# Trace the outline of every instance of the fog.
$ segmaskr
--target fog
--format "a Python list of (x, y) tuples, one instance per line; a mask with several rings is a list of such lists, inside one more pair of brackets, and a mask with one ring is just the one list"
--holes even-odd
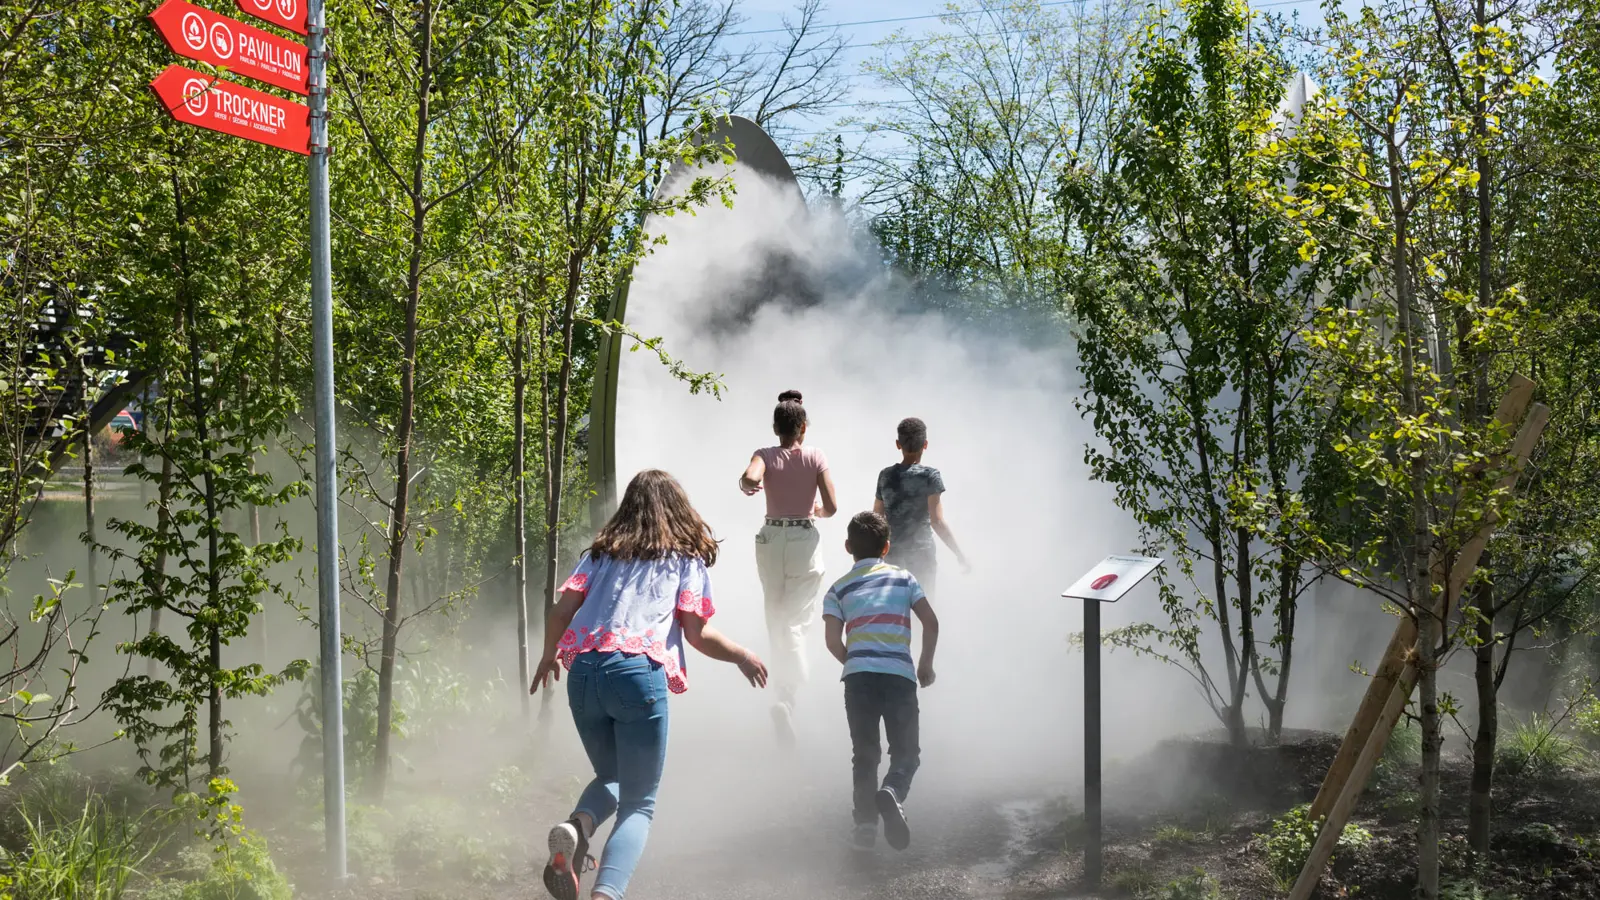
[[(689, 393), (650, 354), (625, 354), (618, 394), (618, 479), (650, 466), (675, 474), (724, 544), (713, 574), (719, 627), (763, 655), (767, 642), (752, 540), (764, 517), (764, 499), (740, 494), (735, 481), (756, 448), (773, 443), (771, 409), (783, 389), (803, 390), (810, 423), (807, 443), (824, 451), (839, 494), (839, 515), (820, 524), (829, 584), (852, 565), (842, 545), (849, 515), (872, 507), (878, 470), (897, 461), (895, 423), (909, 415), (927, 421), (930, 443), (923, 461), (944, 473), (946, 516), (974, 566), (964, 575), (943, 547), (934, 606), (942, 621), (935, 685), (921, 694), (922, 768), (916, 791), (980, 789), (1006, 796), (1047, 792), (1080, 780), (1082, 656), (1069, 648), (1068, 635), (1081, 629), (1081, 607), (1058, 594), (1104, 555), (1137, 549), (1135, 530), (1081, 460), (1092, 431), (1074, 409), (1075, 361), (1059, 326), (1048, 341), (953, 323), (938, 313), (917, 308), (909, 287), (879, 264), (873, 248), (829, 205), (808, 210), (797, 195), (747, 170), (737, 169), (735, 202), (657, 223), (665, 244), (638, 266), (630, 295), (628, 322), (643, 335), (658, 336), (691, 369), (720, 373), (726, 388), (720, 398)], [(801, 746), (793, 758), (774, 765), (775, 745), (766, 697), (744, 686), (733, 667), (691, 657), (690, 691), (676, 702), (662, 816), (683, 815), (674, 804), (694, 806), (708, 779), (720, 785), (816, 780), (848, 817), (849, 756), (838, 664), (827, 655), (818, 621), (809, 647), (813, 673), (795, 713)], [(1148, 661), (1116, 653), (1105, 668), (1107, 757), (1133, 754), (1162, 736), (1210, 726), (1215, 720), (1183, 675)], [(1104, 612), (1107, 629), (1158, 613), (1151, 583)]]

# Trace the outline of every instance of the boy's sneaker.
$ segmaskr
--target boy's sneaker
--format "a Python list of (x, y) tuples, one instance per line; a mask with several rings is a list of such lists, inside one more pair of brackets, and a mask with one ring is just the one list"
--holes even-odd
[(549, 859), (544, 869), (543, 878), (546, 888), (555, 900), (579, 900), (579, 877), (593, 863), (588, 854), (588, 842), (579, 820), (575, 817), (552, 828), (548, 835)]
[(876, 804), (882, 820), (885, 838), (889, 845), (896, 850), (905, 850), (910, 844), (910, 832), (901, 802), (893, 789), (886, 786), (876, 793)]
[(785, 749), (793, 749), (796, 744), (796, 735), (792, 718), (793, 714), (790, 705), (784, 702), (779, 702), (772, 707), (771, 714), (780, 745)]
[(877, 833), (877, 824), (869, 823), (857, 823), (853, 830), (851, 843), (853, 848), (860, 851), (872, 850), (875, 846)]

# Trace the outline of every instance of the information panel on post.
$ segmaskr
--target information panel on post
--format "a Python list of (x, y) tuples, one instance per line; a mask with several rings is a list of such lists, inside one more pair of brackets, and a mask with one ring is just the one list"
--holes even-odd
[(1062, 593), (1061, 597), (1108, 602), (1116, 602), (1163, 563), (1164, 559), (1140, 556), (1112, 555), (1103, 560)]

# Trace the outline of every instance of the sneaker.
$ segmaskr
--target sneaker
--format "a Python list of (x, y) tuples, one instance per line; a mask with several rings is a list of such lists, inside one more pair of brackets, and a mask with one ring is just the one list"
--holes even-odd
[(543, 878), (546, 888), (555, 900), (579, 900), (579, 878), (588, 865), (588, 841), (578, 820), (575, 817), (552, 828), (548, 835), (549, 859), (544, 869)]
[(771, 713), (778, 739), (781, 746), (786, 749), (793, 749), (796, 744), (796, 734), (793, 724), (791, 707), (787, 703), (779, 702), (772, 707)]
[(870, 850), (875, 847), (877, 832), (877, 824), (869, 823), (857, 823), (854, 827), (851, 844), (854, 848), (861, 851)]
[(910, 833), (906, 817), (899, 798), (891, 787), (884, 787), (876, 795), (876, 804), (882, 819), (885, 838), (889, 845), (896, 850), (905, 850), (910, 844)]

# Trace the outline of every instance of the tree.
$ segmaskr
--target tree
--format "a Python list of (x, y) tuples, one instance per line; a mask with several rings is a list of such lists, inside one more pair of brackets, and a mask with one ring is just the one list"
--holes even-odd
[[(155, 321), (178, 321), (179, 330), (148, 345), (146, 364), (161, 372), (165, 404), (146, 412), (148, 429), (124, 438), (142, 457), (128, 468), (137, 478), (165, 482), (158, 495), (164, 512), (153, 525), (134, 519), (111, 519), (108, 530), (127, 539), (127, 547), (105, 547), (111, 559), (131, 563), (132, 571), (112, 582), (113, 600), (135, 614), (160, 610), (186, 623), (180, 636), (153, 631), (122, 646), (123, 652), (162, 664), (169, 677), (125, 674), (106, 691), (105, 702), (137, 746), (143, 762), (141, 773), (153, 783), (188, 791), (203, 760), (205, 783), (225, 775), (226, 700), (262, 695), (305, 671), (301, 660), (274, 674), (257, 663), (225, 667), (222, 647), (245, 637), (266, 596), (283, 592), (265, 573), (272, 564), (287, 561), (301, 544), (285, 532), (277, 540), (248, 544), (225, 526), (234, 509), (282, 504), (305, 493), (302, 481), (275, 487), (270, 476), (253, 471), (259, 442), (283, 429), (294, 395), (261, 376), (272, 334), (273, 303), (258, 301), (278, 288), (273, 264), (290, 252), (270, 215), (244, 215), (259, 198), (259, 186), (229, 170), (229, 163), (284, 177), (288, 161), (257, 148), (230, 147), (197, 173), (187, 162), (194, 137), (172, 124), (173, 158), (163, 167), (170, 193), (144, 211), (145, 222), (162, 225), (169, 238), (141, 229), (137, 241), (149, 256), (153, 271), (137, 289), (173, 293), (143, 297), (145, 312)], [(165, 478), (144, 462), (162, 458)], [(178, 561), (177, 573), (168, 571), (168, 559)]]
[[(482, 336), (446, 310), (470, 298), (469, 285), (452, 285), (453, 268), (473, 236), (469, 223), (472, 195), (523, 131), (526, 115), (501, 145), (482, 145), (480, 117), (496, 114), (486, 103), (496, 81), (505, 77), (502, 52), (516, 34), (526, 34), (539, 11), (528, 3), (440, 4), (432, 0), (416, 0), (410, 4), (371, 6), (352, 4), (329, 18), (339, 23), (341, 52), (334, 58), (338, 93), (345, 105), (339, 137), (353, 152), (336, 183), (348, 186), (340, 207), (359, 211), (360, 218), (345, 216), (342, 243), (359, 249), (340, 279), (352, 306), (368, 316), (356, 339), (372, 342), (371, 326), (381, 322), (392, 327), (393, 345), (380, 338), (366, 359), (391, 359), (398, 370), (398, 385), (361, 385), (381, 414), (392, 460), (392, 488), (380, 502), (386, 512), (384, 557), (387, 573), (382, 590), (378, 712), (375, 758), (367, 791), (381, 798), (389, 773), (395, 674), (405, 616), (402, 593), (407, 548), (429, 535), (414, 531), (413, 493), (418, 470), (419, 369), (437, 361), (434, 384), (447, 383), (452, 355), (438, 352)], [(438, 390), (430, 402), (450, 404), (447, 394)]]
[[(1093, 423), (1101, 442), (1086, 449), (1086, 461), (1139, 524), (1147, 552), (1175, 557), (1176, 565), (1159, 576), (1167, 626), (1144, 623), (1110, 633), (1107, 641), (1177, 663), (1191, 675), (1237, 746), (1247, 742), (1245, 704), (1252, 682), (1268, 712), (1270, 739), (1280, 735), (1292, 663), (1297, 603), (1308, 584), (1305, 548), (1282, 513), (1322, 487), (1310, 464), (1330, 422), (1323, 408), (1307, 401), (1313, 361), (1300, 336), (1319, 307), (1347, 300), (1355, 287), (1335, 264), (1301, 259), (1292, 226), (1263, 202), (1262, 187), (1288, 182), (1295, 174), (1283, 158), (1260, 151), (1287, 124), (1274, 119), (1289, 73), (1274, 33), (1235, 0), (1192, 0), (1179, 6), (1178, 26), (1152, 20), (1138, 45), (1127, 126), (1110, 149), (1116, 169), (1070, 189), (1086, 236), (1072, 297), (1086, 391), (1079, 408)], [(1221, 665), (1203, 648), (1210, 637), (1221, 643)]]
[(910, 43), (900, 34), (885, 40), (880, 57), (868, 66), (878, 85), (906, 98), (867, 105), (866, 127), (900, 143), (858, 163), (863, 208), (873, 216), (872, 229), (896, 266), (933, 284), (935, 295), (957, 290), (966, 295), (958, 313), (977, 317), (985, 311), (1051, 311), (1070, 289), (1070, 251), (1083, 238), (1077, 208), (1063, 199), (1063, 189), (1076, 178), (1107, 171), (1115, 123), (1126, 102), (1126, 84), (1138, 6), (1127, 1), (1074, 9), (1027, 2), (953, 9), (944, 31)]
[[(546, 614), (554, 605), (560, 570), (560, 536), (569, 515), (565, 498), (580, 485), (569, 466), (575, 435), (571, 408), (588, 400), (576, 387), (580, 325), (591, 339), (602, 330), (627, 333), (622, 323), (605, 321), (604, 303), (650, 246), (639, 234), (647, 217), (689, 211), (715, 197), (729, 201), (727, 180), (698, 175), (672, 196), (658, 197), (646, 190), (660, 164), (677, 163), (692, 167), (714, 161), (730, 161), (725, 147), (692, 138), (710, 132), (714, 120), (703, 108), (681, 134), (653, 141), (641, 153), (633, 142), (644, 123), (637, 98), (658, 90), (662, 77), (659, 56), (646, 37), (663, 12), (655, 0), (609, 3), (559, 3), (539, 19), (536, 45), (547, 48), (551, 62), (533, 73), (540, 135), (550, 148), (547, 190), (551, 204), (550, 215), (560, 234), (541, 321), (538, 355), (543, 373), (540, 439), (544, 471), (544, 589)], [(707, 383), (706, 377), (673, 367), (696, 390)], [(631, 337), (659, 351), (659, 344)]]
[[(1460, 218), (1449, 212), (1477, 178), (1470, 147), (1455, 136), (1472, 133), (1474, 109), (1453, 103), (1442, 82), (1455, 60), (1440, 52), (1434, 8), (1402, 1), (1345, 13), (1331, 8), (1326, 17), (1331, 48), (1324, 80), (1329, 92), (1315, 107), (1289, 150), (1294, 159), (1321, 164), (1328, 174), (1301, 178), (1287, 194), (1284, 212), (1305, 228), (1301, 252), (1313, 260), (1329, 252), (1359, 268), (1371, 265), (1368, 299), (1349, 309), (1325, 309), (1308, 338), (1328, 376), (1319, 385), (1320, 402), (1344, 410), (1348, 427), (1333, 446), (1342, 466), (1357, 477), (1341, 500), (1355, 526), (1339, 539), (1313, 538), (1320, 566), (1391, 601), (1416, 622), (1423, 754), (1420, 775), (1418, 890), (1426, 898), (1439, 896), (1439, 779), (1442, 703), (1436, 674), (1460, 635), (1445, 615), (1462, 599), (1445, 593), (1456, 556), (1487, 521), (1507, 520), (1506, 496), (1494, 488), (1508, 434), (1488, 421), (1484, 409), (1495, 385), (1471, 375), (1476, 360), (1518, 350), (1523, 305), (1515, 292), (1498, 292), (1489, 306), (1447, 282), (1444, 265), (1448, 253), (1461, 245)], [(1531, 89), (1523, 72), (1513, 92)]]

